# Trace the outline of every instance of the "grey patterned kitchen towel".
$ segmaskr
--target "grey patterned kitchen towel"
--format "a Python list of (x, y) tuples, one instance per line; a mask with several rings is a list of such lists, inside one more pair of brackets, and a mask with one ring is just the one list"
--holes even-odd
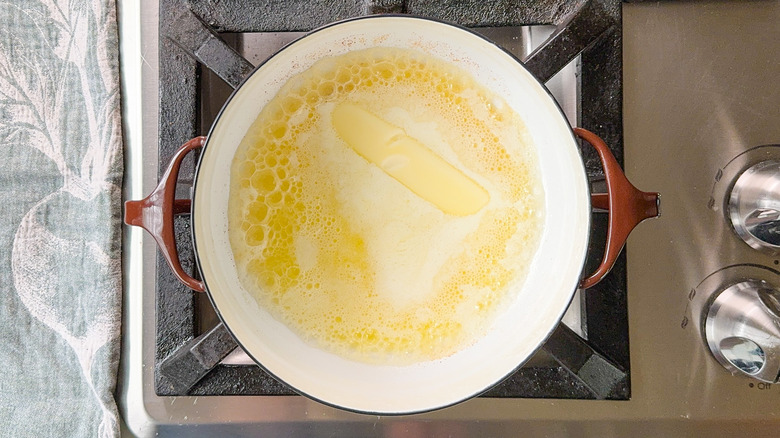
[(102, 437), (119, 435), (117, 407), (113, 397), (118, 363), (121, 295), (120, 224), (122, 161), (117, 29), (115, 0), (0, 0), (0, 437)]

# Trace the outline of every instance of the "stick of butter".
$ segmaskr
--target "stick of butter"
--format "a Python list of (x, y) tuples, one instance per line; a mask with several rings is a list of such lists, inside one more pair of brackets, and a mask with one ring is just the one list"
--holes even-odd
[(339, 103), (332, 112), (332, 123), (337, 133), (354, 151), (401, 183), (417, 195), (431, 203), (445, 213), (460, 216), (475, 214), (489, 202), (489, 194), (485, 189), (418, 141), (408, 136), (402, 128), (393, 125), (367, 111), (359, 106), (349, 103)]

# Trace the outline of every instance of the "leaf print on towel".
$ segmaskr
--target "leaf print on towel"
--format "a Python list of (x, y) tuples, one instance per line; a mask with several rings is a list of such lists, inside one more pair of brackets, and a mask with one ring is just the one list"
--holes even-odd
[[(11, 257), (13, 288), (30, 314), (65, 340), (77, 358), (84, 378), (102, 411), (90, 415), (97, 417), (95, 434), (102, 437), (119, 436), (117, 408), (113, 399), (120, 324), (121, 286), (120, 212), (122, 163), (116, 12), (115, 0), (0, 0), (0, 16), (13, 25), (0, 25), (0, 147), (37, 149), (54, 163), (62, 178), (62, 186), (50, 188), (47, 195), (25, 213), (15, 233)], [(108, 357), (95, 354), (107, 345), (116, 352)], [(73, 413), (86, 419), (89, 413)]]
[[(76, 355), (84, 376), (101, 406), (103, 418), (99, 427), (99, 436), (112, 436), (117, 421), (115, 409), (109, 408), (111, 402), (92, 385), (92, 364), (96, 351), (117, 336), (119, 323), (111, 296), (107, 291), (118, 290), (121, 286), (119, 259), (109, 257), (96, 241), (77, 239), (64, 239), (52, 233), (43, 220), (68, 220), (72, 218), (58, 217), (45, 210), (61, 211), (61, 206), (69, 201), (70, 193), (61, 190), (48, 196), (27, 213), (15, 235), (12, 253), (12, 271), (15, 287), (22, 302), (33, 316), (58, 333), (70, 346)], [(84, 290), (106, 291), (105, 295), (95, 294), (85, 295)], [(74, 277), (65, 278), (62, 273), (72, 273)]]
[[(0, 35), (12, 43), (0, 50), (0, 143), (19, 142), (38, 149), (54, 161), (65, 179), (65, 187), (86, 199), (105, 189), (105, 181), (116, 177), (121, 152), (121, 132), (118, 82), (110, 78), (118, 71), (117, 61), (105, 53), (107, 44), (116, 44), (115, 26), (113, 32), (95, 33), (101, 22), (115, 21), (115, 11), (99, 1), (93, 3), (96, 10), (91, 9), (90, 2), (52, 1), (41, 2), (32, 0), (12, 3), (0, 1), (0, 14), (16, 15), (23, 21), (29, 21), (20, 26), (21, 32), (0, 28)], [(43, 47), (49, 49), (48, 53), (40, 54), (40, 47), (28, 48), (32, 41), (44, 41)]]

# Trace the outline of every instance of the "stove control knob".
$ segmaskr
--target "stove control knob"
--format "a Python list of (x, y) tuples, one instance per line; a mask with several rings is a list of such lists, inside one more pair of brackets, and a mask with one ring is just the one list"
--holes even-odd
[(753, 248), (773, 254), (780, 253), (780, 161), (770, 160), (758, 163), (745, 170), (738, 178), (731, 192), (729, 200), (729, 215), (736, 233)]
[(716, 297), (710, 306), (705, 321), (705, 337), (709, 348), (716, 360), (732, 373), (741, 373), (765, 382), (776, 382), (780, 373), (780, 292), (764, 281), (748, 280), (728, 286)]

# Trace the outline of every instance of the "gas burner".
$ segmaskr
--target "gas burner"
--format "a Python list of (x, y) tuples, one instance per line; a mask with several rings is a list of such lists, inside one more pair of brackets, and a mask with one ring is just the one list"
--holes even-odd
[[(617, 2), (585, 2), (575, 6), (567, 2), (543, 2), (536, 8), (486, 11), (481, 2), (431, 5), (414, 2), (389, 5), (367, 2), (354, 11), (341, 11), (337, 16), (332, 8), (310, 4), (302, 16), (281, 12), (269, 14), (261, 8), (247, 4), (245, 13), (237, 14), (218, 3), (194, 3), (190, 5), (171, 0), (161, 0), (159, 162), (161, 172), (173, 151), (187, 139), (206, 132), (227, 96), (255, 68), (248, 58), (257, 64), (283, 44), (307, 31), (333, 20), (368, 13), (390, 11), (452, 21), (474, 28), (524, 59), (526, 65), (538, 78), (547, 81), (569, 64), (570, 86), (574, 91), (573, 102), (562, 102), (573, 124), (594, 128), (610, 127), (600, 132), (618, 158), (622, 157), (619, 98), (621, 92), (620, 69), (614, 64), (620, 56)], [(628, 399), (630, 395), (627, 325), (625, 302), (626, 279), (624, 255), (602, 285), (589, 290), (578, 300), (575, 312), (584, 307), (583, 316), (576, 315), (578, 335), (565, 325), (559, 326), (541, 353), (501, 384), (483, 395), (489, 397)], [(291, 395), (295, 392), (273, 379), (238, 350), (224, 326), (218, 321), (208, 301), (181, 288), (165, 266), (158, 261), (157, 280), (157, 324), (155, 386), (157, 395)], [(176, 233), (184, 266), (194, 275), (195, 259), (189, 240), (189, 223), (186, 217), (178, 218)], [(587, 270), (598, 264), (606, 230), (605, 215), (595, 215)], [(522, 53), (536, 29), (523, 27), (524, 23), (550, 23), (552, 34), (532, 53)], [(598, 180), (603, 175), (596, 154), (588, 149), (583, 151), (590, 176)], [(184, 163), (179, 183), (185, 187), (193, 181), (193, 165)], [(578, 85), (585, 105), (576, 106)]]
[[(398, 435), (515, 436), (520, 429), (532, 436), (567, 435), (711, 436), (736, 435), (775, 436), (780, 425), (773, 345), (763, 337), (774, 338), (780, 257), (747, 245), (732, 222), (732, 212), (746, 219), (744, 231), (760, 239), (774, 227), (775, 214), (736, 182), (759, 162), (780, 161), (780, 126), (777, 122), (780, 68), (780, 3), (761, 1), (640, 2), (543, 0), (530, 2), (490, 1), (424, 2), (417, 0), (310, 2), (295, 0), (285, 2), (145, 0), (119, 3), (127, 156), (126, 199), (140, 199), (150, 192), (174, 150), (191, 137), (205, 133), (232, 89), (252, 67), (289, 41), (325, 23), (369, 13), (410, 13), (470, 26), (527, 61), (538, 76), (547, 77), (565, 65), (572, 69), (565, 82), (575, 90), (575, 99), (560, 102), (571, 122), (605, 137), (633, 183), (663, 193), (663, 216), (635, 230), (611, 276), (575, 301), (571, 313), (583, 317), (560, 327), (534, 359), (490, 393), (434, 413), (395, 417), (352, 414), (300, 396), (250, 364), (239, 349), (221, 359), (212, 345), (231, 346), (207, 298), (180, 286), (158, 255), (153, 241), (130, 229), (124, 238), (124, 319), (119, 387), (120, 412), (131, 430), (142, 437), (160, 434), (195, 436), (394, 436)], [(177, 218), (178, 243), (187, 270), (195, 272), (187, 216)], [(560, 30), (529, 59), (527, 42), (541, 24)], [(606, 215), (593, 214), (592, 265), (600, 258)], [(582, 157), (595, 187), (601, 175), (596, 155), (587, 150)], [(193, 159), (183, 169), (178, 196), (187, 199)], [(546, 84), (554, 92), (556, 78)]]

